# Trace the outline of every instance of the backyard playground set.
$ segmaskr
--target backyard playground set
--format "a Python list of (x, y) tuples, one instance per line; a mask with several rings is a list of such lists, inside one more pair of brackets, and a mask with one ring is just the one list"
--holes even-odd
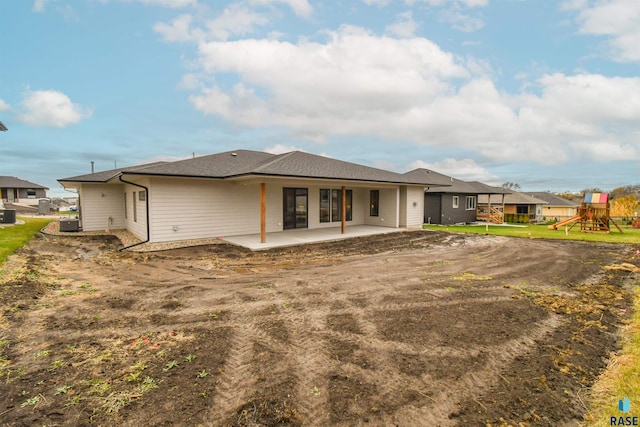
[(558, 229), (559, 227), (566, 226), (568, 231), (578, 224), (580, 224), (580, 231), (585, 232), (602, 232), (609, 233), (611, 230), (610, 224), (614, 225), (621, 234), (622, 230), (610, 215), (609, 193), (586, 193), (583, 201), (581, 205), (578, 209), (577, 215), (548, 226), (549, 229)]

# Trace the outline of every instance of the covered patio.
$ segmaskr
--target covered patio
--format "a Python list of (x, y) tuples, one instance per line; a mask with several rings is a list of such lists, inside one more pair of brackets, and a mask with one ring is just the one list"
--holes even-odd
[(252, 250), (263, 250), (272, 248), (341, 240), (356, 237), (367, 236), (390, 233), (406, 230), (402, 228), (387, 227), (366, 225), (353, 225), (346, 228), (345, 233), (341, 233), (341, 227), (289, 230), (276, 232), (266, 233), (266, 243), (261, 243), (261, 236), (259, 233), (255, 234), (225, 237), (224, 240), (230, 243), (245, 247)]

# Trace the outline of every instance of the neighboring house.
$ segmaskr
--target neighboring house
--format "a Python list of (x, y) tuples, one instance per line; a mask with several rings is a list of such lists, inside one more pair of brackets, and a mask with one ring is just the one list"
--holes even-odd
[(554, 220), (559, 221), (570, 218), (577, 215), (580, 204), (558, 196), (548, 192), (527, 192), (526, 194), (536, 198), (547, 202), (548, 204), (543, 207), (542, 212), (543, 220)]
[(479, 205), (484, 207), (490, 204), (494, 206), (503, 203), (504, 221), (507, 222), (525, 223), (528, 222), (538, 222), (543, 220), (543, 208), (548, 202), (528, 195), (523, 193), (513, 191), (500, 197), (481, 195), (479, 198)]
[(37, 199), (44, 198), (46, 197), (46, 191), (50, 188), (14, 177), (8, 176), (0, 176), (0, 188), (2, 201), (6, 203), (20, 203), (37, 205)]
[(266, 241), (266, 233), (303, 228), (344, 227), (351, 225), (373, 225), (398, 228), (420, 226), (423, 220), (424, 188), (433, 182), (388, 171), (296, 151), (278, 155), (246, 150), (239, 150), (173, 162), (162, 162), (82, 175), (58, 180), (64, 187), (78, 189), (82, 230), (126, 229), (144, 241), (160, 242), (254, 234), (260, 233), (262, 242)]
[[(446, 225), (462, 223), (468, 223), (477, 221), (478, 217), (477, 201), (480, 194), (503, 194), (507, 192), (503, 189), (489, 186), (479, 182), (467, 182), (427, 169), (417, 169), (404, 174), (412, 177), (430, 181), (444, 185), (437, 187), (433, 186), (425, 189), (425, 204), (424, 223)], [(502, 222), (501, 218), (495, 222)]]

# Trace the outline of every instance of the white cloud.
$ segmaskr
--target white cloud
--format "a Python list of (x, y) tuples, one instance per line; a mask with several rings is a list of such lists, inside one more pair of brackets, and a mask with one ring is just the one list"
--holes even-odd
[(313, 13), (313, 7), (309, 4), (308, 0), (250, 0), (250, 4), (261, 5), (271, 5), (280, 3), (288, 5), (294, 12), (298, 16), (306, 18), (310, 18)]
[(609, 0), (596, 2), (593, 6), (576, 0), (562, 4), (565, 10), (579, 10), (577, 21), (580, 25), (579, 32), (585, 34), (607, 36), (609, 48), (606, 52), (614, 59), (621, 62), (635, 62), (640, 61), (640, 48), (638, 47), (640, 38), (640, 2), (636, 0)]
[(499, 178), (477, 163), (472, 159), (465, 159), (459, 160), (448, 158), (438, 162), (431, 163), (420, 160), (415, 161), (408, 166), (407, 170), (412, 170), (418, 168), (430, 169), (436, 172), (450, 176), (459, 180), (468, 181), (479, 181), (491, 185), (498, 185)]
[(174, 42), (202, 41), (211, 40), (226, 40), (233, 36), (244, 35), (252, 33), (259, 26), (263, 26), (269, 23), (269, 19), (263, 14), (256, 12), (241, 4), (233, 4), (223, 10), (222, 13), (215, 18), (203, 22), (205, 29), (194, 25), (194, 16), (187, 14), (179, 16), (169, 23), (156, 23), (153, 28), (154, 30), (162, 35), (165, 41)]
[(73, 103), (68, 96), (61, 92), (53, 90), (41, 90), (35, 91), (27, 90), (24, 95), (20, 105), (22, 110), (18, 118), (23, 122), (29, 125), (35, 126), (54, 127), (62, 128), (75, 123), (92, 115), (92, 110)]
[(362, 0), (363, 2), (364, 3), (369, 6), (373, 6), (374, 5), (380, 7), (384, 7), (391, 3), (394, 0)]
[[(336, 31), (325, 31), (326, 39), (322, 41), (299, 40), (295, 43), (270, 39), (221, 40), (198, 43), (198, 57), (191, 63), (197, 66), (183, 80), (183, 86), (195, 90), (189, 99), (194, 107), (205, 114), (220, 117), (232, 124), (250, 128), (276, 128), (286, 130), (295, 138), (323, 143), (334, 137), (356, 136), (407, 142), (435, 148), (466, 150), (497, 162), (530, 161), (548, 164), (560, 164), (576, 158), (604, 161), (619, 158), (624, 151), (628, 160), (640, 158), (640, 141), (637, 136), (637, 124), (640, 120), (640, 78), (607, 77), (599, 74), (543, 74), (540, 78), (530, 77), (519, 93), (509, 93), (496, 89), (490, 63), (472, 58), (461, 58), (444, 51), (431, 41), (418, 37), (400, 38), (376, 35), (362, 28), (343, 26)], [(215, 78), (224, 73), (224, 80)]]
[(408, 11), (398, 14), (394, 23), (386, 26), (385, 30), (387, 34), (393, 35), (399, 37), (409, 38), (414, 36), (418, 26), (417, 22), (413, 18), (412, 11)]
[(228, 7), (216, 18), (207, 22), (207, 32), (213, 39), (220, 40), (226, 40), (232, 35), (243, 35), (252, 33), (256, 26), (261, 26), (266, 25), (269, 21), (266, 16), (250, 9), (243, 5), (237, 4), (233, 4)]
[(32, 9), (34, 12), (41, 13), (45, 11), (45, 7), (48, 0), (35, 0), (33, 5)]
[(11, 110), (11, 109), (10, 105), (6, 103), (3, 99), (0, 99), (0, 112), (5, 112)]
[[(192, 99), (199, 109), (210, 113), (214, 110), (234, 120), (245, 121), (247, 115), (267, 118), (275, 114), (277, 119), (291, 124), (313, 122), (329, 115), (339, 120), (355, 113), (383, 115), (388, 110), (410, 108), (418, 101), (432, 98), (437, 94), (448, 90), (449, 86), (441, 79), (467, 76), (466, 68), (456, 62), (453, 55), (444, 52), (427, 39), (416, 38), (399, 40), (388, 37), (378, 37), (356, 27), (344, 27), (337, 31), (328, 33), (329, 41), (325, 44), (301, 40), (296, 44), (272, 40), (258, 40), (252, 39), (229, 42), (213, 42), (199, 44), (200, 62), (205, 71), (211, 73), (221, 72), (238, 74), (242, 82), (234, 87), (233, 92), (224, 92), (221, 88), (213, 87)], [(252, 88), (261, 88), (272, 94), (268, 109)], [(324, 131), (324, 122), (318, 130)]]
[(469, 8), (478, 7), (484, 7), (489, 4), (489, 0), (404, 0), (408, 4), (425, 3), (431, 6), (444, 6), (449, 5), (471, 7)]
[(442, 10), (438, 16), (439, 21), (450, 24), (454, 29), (465, 32), (474, 32), (484, 27), (484, 21), (482, 15), (479, 13), (472, 15), (463, 10), (459, 5), (455, 4), (452, 7)]
[(181, 80), (178, 84), (177, 87), (180, 89), (193, 90), (198, 89), (204, 87), (202, 81), (201, 83), (200, 77), (192, 73), (188, 73), (183, 76)]
[(263, 151), (267, 153), (274, 154), (279, 155), (277, 154), (282, 154), (294, 151), (308, 152), (307, 151), (301, 148), (294, 146), (289, 146), (281, 144), (276, 144), (276, 145), (269, 147), (264, 148)]
[(197, 0), (137, 0), (144, 4), (153, 5), (170, 8), (181, 8), (189, 6), (194, 6), (197, 4)]
[(191, 15), (186, 14), (176, 17), (170, 24), (162, 23), (156, 23), (153, 27), (154, 30), (162, 35), (165, 41), (174, 42), (181, 42), (194, 41), (202, 39), (204, 35), (204, 33), (198, 29), (192, 29), (191, 25), (193, 18)]

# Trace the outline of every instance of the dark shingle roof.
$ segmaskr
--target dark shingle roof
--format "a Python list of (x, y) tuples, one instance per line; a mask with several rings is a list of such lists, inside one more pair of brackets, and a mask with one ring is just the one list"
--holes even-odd
[(44, 186), (14, 177), (8, 176), (0, 176), (0, 188), (15, 188), (38, 189), (50, 189)]
[(405, 175), (412, 176), (422, 176), (426, 177), (436, 184), (431, 186), (425, 192), (432, 193), (446, 193), (469, 194), (509, 194), (508, 190), (499, 187), (495, 187), (476, 181), (471, 182), (459, 180), (449, 176), (428, 169), (420, 168), (406, 173)]
[(551, 193), (547, 192), (527, 192), (527, 194), (538, 199), (546, 201), (549, 205), (553, 206), (557, 206), (574, 207), (580, 206), (580, 204), (571, 201), (563, 198)]
[(548, 204), (548, 202), (528, 195), (524, 193), (517, 192), (513, 192), (506, 195), (504, 200), (505, 204)]
[(155, 166), (167, 162), (154, 162), (156, 163), (145, 164), (122, 168), (115, 169), (87, 174), (66, 178), (57, 180), (59, 181), (76, 182), (97, 182), (95, 183), (105, 182), (109, 181), (122, 173), (139, 170), (142, 170), (146, 168)]
[(217, 154), (178, 161), (144, 165), (61, 179), (58, 181), (75, 182), (106, 182), (123, 173), (139, 175), (215, 178), (222, 179), (248, 175), (255, 175), (331, 179), (354, 181), (383, 182), (406, 184), (430, 185), (434, 182), (425, 177), (411, 176), (303, 152), (295, 151), (278, 155), (248, 150), (236, 150)]

